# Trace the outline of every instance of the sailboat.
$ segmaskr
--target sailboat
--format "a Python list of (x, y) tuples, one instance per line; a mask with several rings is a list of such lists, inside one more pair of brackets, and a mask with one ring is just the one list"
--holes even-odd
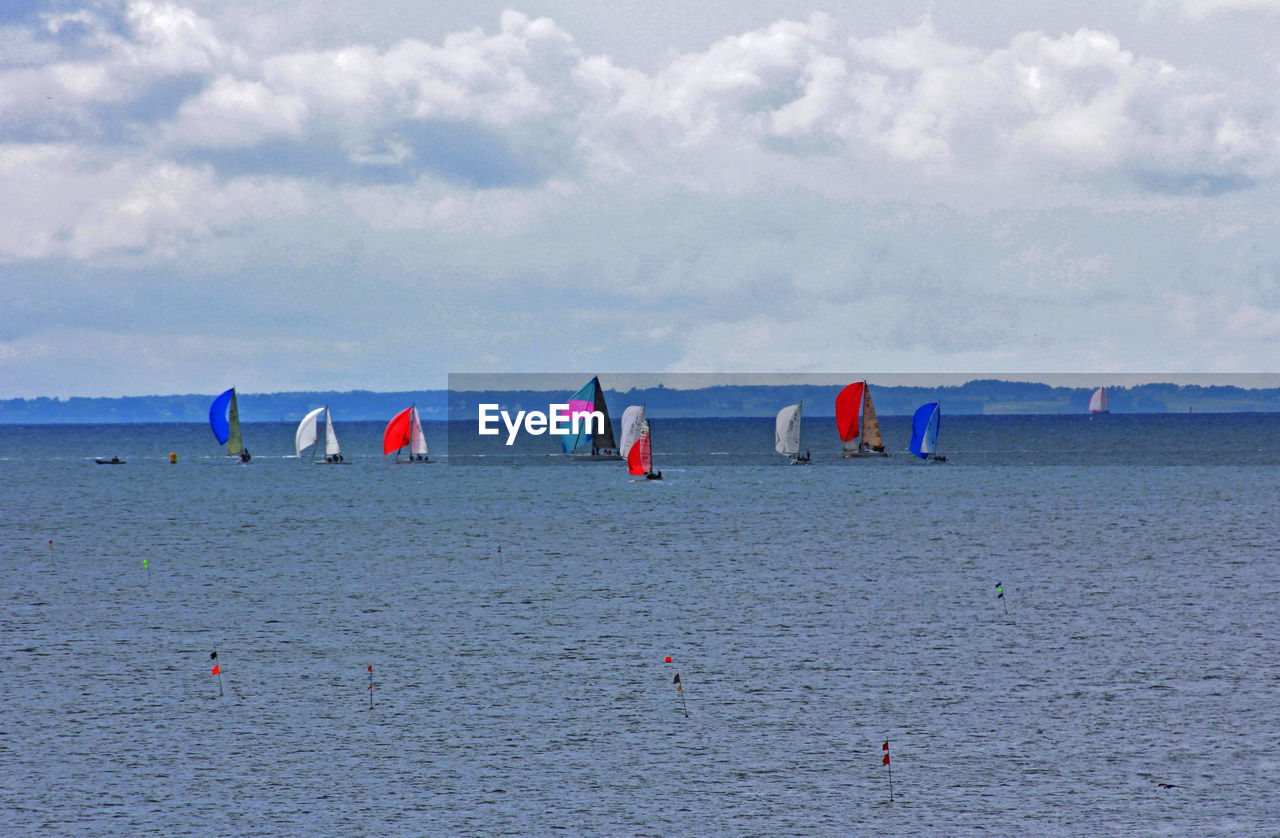
[(227, 445), (229, 455), (238, 456), (241, 462), (248, 463), (251, 459), (249, 451), (243, 446), (235, 387), (232, 387), (216, 397), (210, 408), (209, 418), (212, 431), (219, 443)]
[(807, 464), (811, 461), (808, 452), (802, 457), (799, 452), (800, 446), (802, 401), (781, 409), (777, 415), (775, 425), (775, 450), (779, 453), (789, 457), (792, 465)]
[(843, 458), (854, 458), (868, 456), (889, 456), (884, 446), (878, 419), (867, 382), (863, 381), (850, 384), (841, 390), (835, 401), (837, 428), (844, 445)]
[[(570, 419), (577, 414), (598, 412), (603, 415), (602, 428), (597, 422), (589, 421), (589, 415), (578, 422), (577, 432), (560, 435), (564, 453), (573, 452), (574, 461), (612, 461), (621, 460), (603, 392), (597, 376), (590, 381), (570, 397), (568, 403)], [(577, 451), (585, 446), (590, 442), (590, 451)]]
[(1093, 415), (1109, 413), (1107, 395), (1105, 387), (1099, 387), (1091, 395), (1089, 406), (1089, 413)]
[[(300, 422), (295, 435), (295, 445), (297, 456), (301, 459), (303, 449), (315, 445), (313, 453), (313, 464), (344, 464), (344, 459), (333, 427), (330, 410), (325, 406), (310, 411)], [(316, 460), (315, 456), (321, 448), (317, 443), (319, 418), (322, 413), (325, 418), (324, 432), (325, 436), (324, 455), (324, 460)]]
[(627, 452), (627, 462), (629, 473), (633, 475), (644, 475), (647, 480), (662, 480), (661, 472), (654, 473), (652, 469), (652, 443), (649, 423), (645, 417), (645, 406), (629, 406), (624, 412), (622, 419), (622, 443), (621, 450)]
[(409, 462), (429, 462), (428, 450), (419, 415), (415, 405), (395, 415), (388, 424), (384, 433), (384, 456), (396, 451), (398, 461), (400, 449), (409, 447)]
[(947, 457), (936, 454), (940, 420), (940, 405), (935, 402), (923, 405), (917, 409), (913, 417), (912, 436), (909, 447), (911, 453), (920, 458), (927, 461), (945, 462)]
[(642, 419), (639, 430), (639, 435), (629, 450), (627, 457), (628, 470), (631, 475), (643, 475), (646, 480), (662, 480), (662, 471), (655, 472), (652, 467), (652, 445), (649, 421)]

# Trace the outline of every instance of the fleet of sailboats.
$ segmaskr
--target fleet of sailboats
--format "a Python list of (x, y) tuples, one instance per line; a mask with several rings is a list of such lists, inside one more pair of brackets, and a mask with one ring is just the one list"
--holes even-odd
[(407, 447), (409, 451), (409, 462), (430, 462), (427, 444), (416, 405), (412, 405), (394, 416), (389, 422), (384, 432), (383, 441), (384, 457), (395, 451), (398, 462), (401, 451)]
[(863, 381), (850, 384), (841, 390), (835, 401), (837, 428), (843, 445), (843, 458), (853, 458), (871, 456), (888, 456), (883, 441), (877, 416), (867, 382)]
[[(295, 448), (299, 459), (301, 459), (303, 450), (314, 445), (313, 462), (319, 464), (343, 464), (344, 460), (332, 422), (331, 414), (327, 406), (311, 410), (301, 421), (295, 433)], [(323, 460), (316, 459), (321, 447), (318, 443), (319, 425), (319, 417), (324, 414), (324, 435), (325, 439)]]
[(234, 386), (216, 397), (210, 408), (209, 417), (211, 429), (219, 443), (227, 445), (228, 455), (239, 457), (240, 461), (246, 463), (252, 459), (248, 449), (243, 446), (236, 393)]
[[(577, 460), (625, 460), (631, 474), (659, 480), (662, 474), (652, 469), (652, 429), (643, 405), (628, 406), (621, 419), (621, 445), (616, 445), (600, 378), (594, 377), (568, 399), (570, 417), (599, 413), (604, 422), (579, 420), (576, 434), (561, 435), (563, 449)], [(843, 444), (843, 457), (888, 456), (868, 383), (864, 380), (848, 384), (835, 397), (837, 431)], [(295, 432), (295, 455), (301, 459), (305, 450), (313, 446), (313, 463), (345, 463), (328, 405), (311, 410), (303, 417)], [(398, 462), (401, 452), (407, 448), (410, 462), (429, 462), (427, 446), (417, 406), (410, 406), (390, 419), (383, 436), (384, 457), (395, 451)], [(210, 428), (220, 444), (226, 445), (228, 454), (248, 463), (251, 457), (243, 442), (236, 390), (233, 386), (215, 397), (209, 409)], [(921, 405), (913, 415), (909, 452), (926, 461), (945, 462), (947, 458), (936, 453), (941, 411), (937, 401)], [(808, 452), (801, 454), (802, 401), (780, 408), (775, 419), (775, 450), (797, 465), (811, 462)], [(1091, 416), (1109, 413), (1107, 387), (1099, 387), (1091, 392), (1088, 410)], [(122, 463), (121, 459), (100, 457), (95, 461), (102, 464)], [(324, 457), (320, 458), (322, 433)], [(324, 415), (323, 432), (319, 420)]]

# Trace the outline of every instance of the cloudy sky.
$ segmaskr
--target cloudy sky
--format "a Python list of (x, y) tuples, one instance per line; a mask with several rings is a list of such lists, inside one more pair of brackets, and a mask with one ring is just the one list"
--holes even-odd
[(326, 389), (396, 390), (443, 386), (449, 371), (910, 372), (1275, 372), (1280, 327), (1280, 0), (1199, 0), (801, 4), (768, 0), (426, 3), (421, 0), (134, 0), (130, 2), (0, 3), (0, 397)]

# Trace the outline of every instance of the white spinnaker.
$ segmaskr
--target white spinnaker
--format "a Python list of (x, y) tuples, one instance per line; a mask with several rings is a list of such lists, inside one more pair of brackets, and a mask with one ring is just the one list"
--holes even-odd
[(321, 407), (313, 410), (304, 416), (297, 429), (295, 436), (295, 448), (299, 459), (303, 450), (316, 442), (317, 436), (317, 424), (319, 415), (325, 412), (327, 408)]
[(782, 454), (793, 457), (798, 455), (800, 444), (801, 412), (802, 402), (782, 408), (777, 415), (775, 429), (775, 450)]
[(639, 437), (645, 421), (645, 407), (641, 405), (629, 406), (624, 412), (621, 421), (621, 431), (620, 452), (624, 457), (628, 455), (635, 442)]

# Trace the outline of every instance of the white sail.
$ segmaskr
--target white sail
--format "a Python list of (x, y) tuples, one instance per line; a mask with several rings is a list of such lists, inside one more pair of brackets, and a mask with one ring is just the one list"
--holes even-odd
[(415, 405), (411, 413), (411, 429), (410, 452), (411, 456), (420, 455), (425, 459), (428, 453), (428, 449), (418, 412)]
[(645, 407), (641, 405), (634, 405), (627, 408), (622, 415), (621, 424), (621, 432), (620, 453), (625, 457), (641, 434), (645, 419)]
[(325, 452), (327, 457), (334, 457), (341, 454), (341, 450), (333, 426), (330, 413), (326, 407), (325, 411), (326, 421), (325, 429), (326, 435), (326, 445)]
[(800, 443), (801, 413), (802, 402), (782, 408), (777, 415), (775, 427), (775, 450), (782, 454), (793, 457), (799, 455)]
[(1105, 387), (1099, 387), (1093, 393), (1090, 400), (1089, 409), (1089, 413), (1108, 413), (1107, 400), (1107, 396)]
[(295, 436), (295, 447), (298, 457), (301, 458), (303, 450), (316, 442), (318, 418), (320, 414), (325, 412), (327, 408), (321, 407), (313, 410), (306, 415), (299, 424)]

